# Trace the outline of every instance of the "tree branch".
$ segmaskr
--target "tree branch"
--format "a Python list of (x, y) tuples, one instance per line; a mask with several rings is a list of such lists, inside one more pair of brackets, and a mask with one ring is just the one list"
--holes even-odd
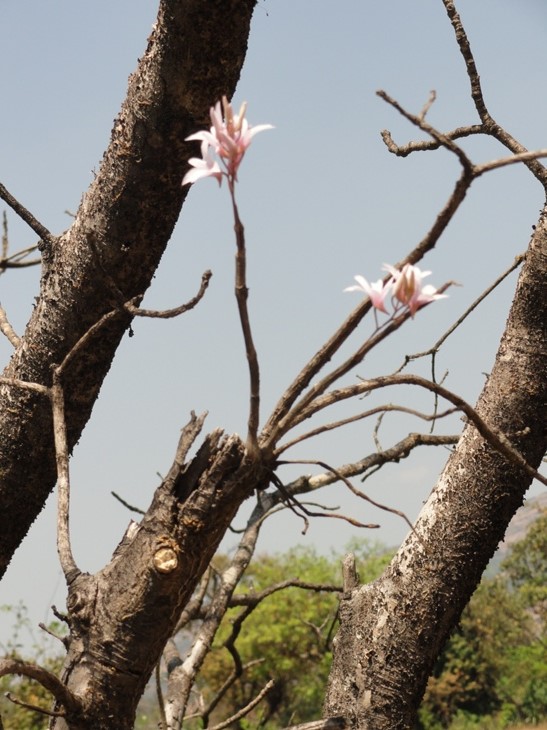
[(13, 658), (6, 658), (0, 661), (0, 677), (9, 674), (23, 675), (37, 681), (54, 696), (58, 703), (65, 708), (66, 713), (76, 713), (80, 710), (81, 706), (79, 701), (56, 676), (47, 670), (37, 665), (32, 664)]
[(4, 185), (0, 183), (0, 196), (17, 214), (39, 237), (44, 243), (50, 246), (56, 241), (55, 237), (6, 189)]
[(70, 491), (69, 458), (67, 439), (63, 390), (60, 381), (60, 372), (58, 368), (53, 369), (53, 380), (50, 393), (53, 417), (53, 427), (57, 468), (58, 497), (57, 532), (57, 548), (60, 562), (67, 584), (71, 584), (81, 573), (73, 557), (70, 541), (69, 519)]

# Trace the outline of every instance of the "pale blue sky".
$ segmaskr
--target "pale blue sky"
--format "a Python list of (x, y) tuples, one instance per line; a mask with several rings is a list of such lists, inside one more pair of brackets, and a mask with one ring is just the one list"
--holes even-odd
[[(388, 127), (398, 143), (417, 137), (415, 131), (374, 94), (381, 87), (411, 111), (418, 113), (433, 88), (438, 98), (427, 119), (444, 130), (476, 121), (464, 69), (441, 0), (343, 0), (264, 0), (255, 9), (248, 56), (234, 102), (247, 100), (250, 123), (272, 123), (276, 128), (257, 137), (241, 170), (238, 196), (248, 244), (251, 317), (262, 369), (264, 418), (299, 369), (358, 301), (356, 294), (343, 294), (356, 273), (378, 279), (382, 263), (398, 261), (424, 235), (460, 173), (454, 158), (444, 151), (397, 159), (386, 152), (379, 131)], [(147, 507), (159, 473), (168, 470), (180, 429), (190, 410), (209, 410), (207, 426), (245, 433), (247, 409), (247, 373), (233, 292), (233, 241), (227, 193), (207, 179), (193, 189), (145, 304), (157, 308), (174, 306), (192, 296), (206, 267), (214, 271), (211, 289), (198, 309), (175, 322), (137, 321), (134, 337), (125, 339), (73, 460), (72, 528), (75, 554), (83, 569), (96, 570), (108, 560), (130, 517), (110, 495), (112, 488), (134, 503)], [(75, 210), (99, 163), (131, 72), (144, 48), (157, 9), (153, 0), (39, 1), (0, 0), (0, 101), (0, 181), (56, 234), (70, 225), (65, 210)], [(480, 178), (437, 248), (423, 263), (437, 285), (453, 278), (463, 286), (450, 290), (450, 298), (428, 308), (356, 371), (365, 376), (393, 371), (405, 355), (431, 346), (477, 295), (525, 249), (542, 201), (542, 189), (524, 168), (511, 167)], [(473, 46), (491, 113), (530, 149), (547, 146), (546, 45), (547, 8), (542, 0), (459, 0), (458, 6)], [(449, 370), (447, 385), (473, 402), (493, 361), (515, 283), (514, 274), (447, 345), (439, 359), (439, 371)], [(23, 599), (42, 621), (51, 602), (64, 603), (64, 589), (56, 561), (53, 504), (51, 499), (0, 585), (0, 604)], [(446, 453), (419, 453), (365, 483), (371, 497), (416, 515), (443, 464)], [(300, 542), (338, 551), (355, 532), (337, 521), (314, 520), (306, 537), (293, 515), (276, 516), (264, 530), (262, 550), (282, 549)], [(374, 450), (370, 426), (365, 423), (301, 448), (294, 458), (321, 458), (337, 464), (360, 458)], [(0, 299), (17, 331), (22, 332), (37, 293), (38, 270), (4, 274), (0, 281)], [(383, 524), (369, 536), (393, 545), (407, 532), (404, 523), (350, 499), (338, 485), (319, 495), (324, 504), (341, 504), (357, 518)], [(464, 145), (476, 162), (505, 155), (491, 140), (473, 140)], [(412, 420), (391, 418), (382, 432), (385, 445), (421, 426)], [(11, 249), (35, 243), (33, 234), (8, 211)], [(430, 399), (402, 393), (388, 396), (396, 402), (430, 404)], [(0, 339), (2, 362), (9, 358), (9, 343)], [(368, 322), (355, 341), (366, 337)], [(425, 362), (415, 371), (428, 374)]]

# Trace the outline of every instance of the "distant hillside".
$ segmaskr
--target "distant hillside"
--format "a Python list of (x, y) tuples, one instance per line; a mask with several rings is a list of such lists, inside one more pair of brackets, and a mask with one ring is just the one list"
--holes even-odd
[(547, 491), (538, 496), (526, 500), (524, 504), (516, 513), (508, 527), (504, 540), (499, 544), (498, 549), (491, 561), (486, 572), (486, 577), (492, 577), (499, 569), (501, 562), (503, 561), (513, 544), (523, 539), (532, 523), (540, 516), (540, 514), (547, 511)]
[(525, 504), (519, 509), (513, 518), (507, 530), (505, 538), (498, 548), (500, 552), (505, 552), (516, 542), (524, 538), (528, 529), (533, 522), (539, 517), (541, 513), (547, 511), (547, 491), (535, 497), (525, 501)]

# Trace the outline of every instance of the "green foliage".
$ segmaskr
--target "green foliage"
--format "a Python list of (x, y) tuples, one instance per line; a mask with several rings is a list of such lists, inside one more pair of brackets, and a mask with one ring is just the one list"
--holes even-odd
[[(18, 659), (25, 659), (41, 666), (57, 675), (62, 667), (64, 652), (60, 644), (53, 645), (51, 638), (45, 634), (36, 637), (24, 606), (20, 604), (16, 606), (0, 605), (0, 611), (12, 616), (13, 627), (11, 640), (6, 645), (0, 644), (0, 651), (3, 656)], [(19, 701), (49, 710), (52, 703), (52, 697), (39, 683), (24, 677), (9, 675), (0, 678), (0, 712), (5, 730), (44, 730), (48, 727), (49, 717), (26, 709), (5, 699), (5, 695), (8, 691)], [(57, 621), (48, 624), (48, 630), (57, 635), (62, 634), (65, 627)], [(23, 656), (22, 649), (25, 635), (32, 641), (31, 657)]]
[[(215, 719), (229, 716), (245, 705), (259, 693), (269, 679), (274, 679), (276, 683), (266, 700), (238, 726), (275, 728), (319, 718), (331, 660), (331, 641), (334, 634), (339, 594), (292, 587), (270, 594), (246, 618), (236, 644), (242, 663), (257, 662), (245, 670), (242, 680), (235, 684), (219, 706)], [(252, 594), (288, 579), (297, 579), (309, 583), (341, 586), (341, 556), (327, 558), (310, 549), (299, 548), (282, 555), (265, 555), (256, 559), (248, 569), (238, 593)], [(223, 645), (231, 632), (233, 622), (244, 609), (236, 608), (225, 618), (214, 651), (207, 657), (200, 681), (200, 688), (206, 698), (210, 699), (226, 679), (234, 667), (233, 659)], [(360, 542), (352, 545), (362, 579), (369, 580), (377, 577), (390, 558), (383, 549)]]
[(533, 610), (544, 630), (547, 623), (547, 510), (530, 527), (524, 539), (515, 544), (510, 554), (502, 564), (502, 570), (507, 576), (514, 589), (518, 592), (526, 606)]

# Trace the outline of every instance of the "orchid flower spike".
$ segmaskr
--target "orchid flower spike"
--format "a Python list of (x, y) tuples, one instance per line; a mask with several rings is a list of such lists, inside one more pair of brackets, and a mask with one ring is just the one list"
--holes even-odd
[[(272, 125), (266, 124), (251, 127), (246, 118), (246, 101), (241, 105), (238, 115), (234, 113), (232, 106), (225, 96), (215, 106), (210, 109), (211, 126), (209, 131), (201, 131), (188, 136), (185, 141), (201, 141), (201, 153), (203, 159), (191, 158), (189, 162), (193, 169), (188, 170), (182, 181), (182, 185), (190, 184), (204, 177), (215, 177), (220, 185), (223, 177), (227, 177), (230, 183), (237, 181), (237, 173), (242, 160), (255, 135), (262, 131), (273, 128)], [(220, 160), (221, 166), (211, 158), (209, 147)]]

